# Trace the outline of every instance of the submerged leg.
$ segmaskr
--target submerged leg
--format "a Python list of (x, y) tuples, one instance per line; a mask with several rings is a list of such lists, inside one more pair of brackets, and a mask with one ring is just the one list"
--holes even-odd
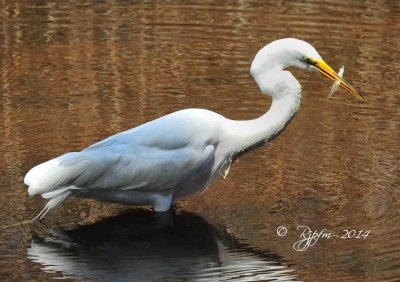
[(154, 211), (159, 212), (164, 212), (169, 210), (171, 206), (172, 200), (172, 194), (168, 194), (170, 195), (154, 195), (153, 198), (153, 207)]

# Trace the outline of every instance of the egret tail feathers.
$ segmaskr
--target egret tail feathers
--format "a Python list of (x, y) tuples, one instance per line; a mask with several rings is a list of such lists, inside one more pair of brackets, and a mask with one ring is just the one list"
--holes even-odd
[(87, 156), (81, 152), (72, 152), (74, 153), (69, 153), (41, 164), (31, 169), (26, 175), (24, 179), (25, 184), (29, 186), (28, 191), (30, 196), (46, 193), (50, 192), (59, 187), (70, 185), (74, 180), (83, 175), (90, 166), (90, 161), (86, 158)]
[(71, 192), (68, 187), (67, 189), (62, 189), (43, 194), (42, 196), (45, 198), (50, 198), (46, 205), (43, 209), (34, 219), (34, 220), (41, 219), (47, 214), (47, 212), (56, 208), (71, 194)]
[(46, 199), (52, 198), (61, 194), (68, 190), (79, 190), (80, 188), (73, 186), (67, 186), (69, 187), (62, 188), (52, 191), (41, 194), (42, 197)]

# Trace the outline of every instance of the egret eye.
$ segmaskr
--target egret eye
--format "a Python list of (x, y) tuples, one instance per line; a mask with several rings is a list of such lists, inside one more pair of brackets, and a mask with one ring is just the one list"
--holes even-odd
[(302, 60), (304, 62), (309, 65), (315, 65), (315, 62), (313, 60), (306, 56), (304, 56)]
[(308, 67), (310, 66), (312, 61), (307, 56), (303, 56), (298, 60), (300, 61)]

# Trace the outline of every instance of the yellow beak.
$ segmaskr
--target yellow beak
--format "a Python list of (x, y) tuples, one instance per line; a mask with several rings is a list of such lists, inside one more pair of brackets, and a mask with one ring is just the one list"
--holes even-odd
[(330, 79), (338, 81), (343, 88), (344, 88), (350, 93), (356, 97), (361, 100), (364, 100), (364, 97), (360, 94), (347, 82), (342, 78), (327, 64), (324, 61), (320, 60), (310, 59), (310, 62), (311, 60), (313, 66), (319, 70), (319, 71)]

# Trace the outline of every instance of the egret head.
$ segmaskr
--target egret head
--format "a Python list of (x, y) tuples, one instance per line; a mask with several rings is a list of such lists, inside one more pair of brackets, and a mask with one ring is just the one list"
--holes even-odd
[(315, 49), (315, 48), (308, 43), (304, 41), (292, 38), (286, 38), (284, 39), (276, 40), (262, 48), (257, 54), (252, 63), (251, 70), (251, 74), (256, 78), (261, 73), (273, 70), (277, 68), (282, 69), (292, 66), (311, 71), (317, 70), (330, 79), (338, 81), (342, 87), (346, 89), (350, 93), (359, 99), (363, 99), (363, 96), (356, 91), (351, 85), (337, 74), (328, 64), (324, 62), (319, 54)]

